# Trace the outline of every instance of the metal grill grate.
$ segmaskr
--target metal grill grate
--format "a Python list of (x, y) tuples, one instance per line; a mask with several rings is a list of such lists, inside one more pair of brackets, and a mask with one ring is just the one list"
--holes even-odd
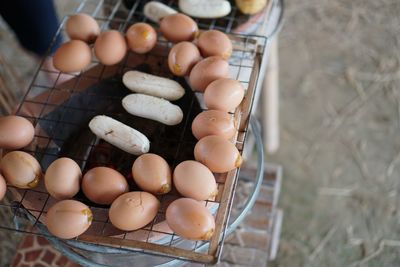
[[(96, 115), (103, 114), (110, 116), (144, 133), (151, 142), (150, 152), (161, 155), (173, 167), (183, 160), (193, 159), (193, 150), (196, 140), (191, 133), (191, 123), (194, 117), (205, 109), (201, 93), (193, 93), (184, 78), (173, 77), (168, 69), (166, 58), (171, 45), (160, 36), (157, 45), (149, 54), (141, 55), (130, 52), (120, 64), (113, 66), (104, 66), (94, 59), (88, 68), (77, 74), (67, 74), (48, 69), (41, 65), (28, 91), (16, 113), (29, 119), (35, 127), (35, 139), (25, 150), (35, 156), (45, 171), (51, 162), (60, 157), (65, 156), (72, 158), (79, 164), (84, 172), (95, 166), (110, 166), (121, 172), (130, 182), (130, 191), (137, 190), (130, 175), (131, 165), (136, 157), (128, 154), (95, 137), (87, 126), (90, 119)], [(217, 175), (219, 192), (214, 200), (205, 201), (205, 205), (216, 215), (216, 231), (209, 243), (209, 250), (204, 253), (195, 250), (205, 242), (195, 241), (183, 241), (171, 231), (164, 221), (165, 207), (179, 196), (175, 191), (159, 197), (162, 205), (155, 219), (147, 226), (142, 229), (128, 233), (117, 230), (108, 221), (107, 208), (91, 203), (81, 192), (74, 198), (88, 204), (95, 215), (92, 225), (85, 234), (76, 239), (80, 241), (149, 253), (162, 254), (178, 258), (208, 263), (215, 262), (219, 258), (238, 174), (236, 169), (227, 174)], [(180, 83), (186, 90), (185, 96), (174, 103), (180, 106), (185, 115), (182, 123), (175, 126), (166, 126), (159, 123), (132, 116), (126, 113), (121, 106), (121, 99), (130, 92), (122, 84), (122, 74), (131, 68), (174, 79)], [(265, 61), (265, 50), (267, 39), (263, 37), (237, 34), (230, 34), (234, 49), (230, 61), (230, 77), (239, 80), (247, 89), (244, 102), (232, 115), (239, 126), (234, 141), (241, 153), (244, 145), (254, 94), (260, 84), (259, 73)], [(0, 209), (14, 213), (14, 220), (21, 216), (28, 218), (27, 223), (0, 222), (0, 228), (43, 235), (49, 235), (43, 224), (43, 219), (49, 207), (57, 201), (49, 196), (42, 183), (36, 189), (24, 190), (10, 187), (9, 193), (14, 201), (10, 204), (0, 203)], [(124, 32), (130, 24), (147, 20), (141, 12), (146, 1), (135, 1), (131, 9), (126, 12), (123, 2), (83, 1), (76, 11), (91, 14), (96, 19), (103, 30), (114, 29)], [(238, 15), (234, 7), (229, 17), (216, 20), (197, 20), (200, 29), (213, 28), (232, 33), (247, 17)], [(65, 35), (63, 27), (66, 17), (57, 33)], [(166, 1), (174, 8), (175, 1)]]

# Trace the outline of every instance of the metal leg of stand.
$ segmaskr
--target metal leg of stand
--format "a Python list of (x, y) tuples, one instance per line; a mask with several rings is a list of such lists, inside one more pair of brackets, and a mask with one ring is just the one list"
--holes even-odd
[(276, 36), (271, 44), (270, 51), (270, 55), (265, 76), (264, 81), (261, 98), (262, 123), (263, 137), (265, 149), (267, 153), (271, 154), (277, 151), (279, 147), (279, 80), (278, 47), (278, 37)]

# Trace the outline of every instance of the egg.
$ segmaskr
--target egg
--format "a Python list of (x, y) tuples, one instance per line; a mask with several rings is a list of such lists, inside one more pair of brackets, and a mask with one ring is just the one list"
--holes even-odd
[(100, 33), (100, 29), (98, 24), (94, 18), (89, 15), (82, 13), (70, 16), (66, 22), (65, 27), (66, 32), (70, 39), (79, 40), (89, 43), (93, 43), (97, 37)]
[(54, 54), (53, 60), (53, 64), (56, 69), (62, 72), (78, 72), (82, 70), (90, 64), (92, 55), (90, 47), (84, 42), (79, 40), (72, 40), (63, 44), (58, 48)]
[(211, 135), (203, 138), (199, 140), (195, 146), (194, 151), (194, 156), (196, 160), (202, 163), (208, 167), (212, 172), (219, 173), (224, 173), (234, 169), (240, 166), (242, 162), (242, 158), (239, 152), (234, 144), (224, 138), (220, 136)]
[(46, 215), (45, 224), (49, 232), (55, 236), (64, 239), (70, 239), (78, 236), (85, 232), (90, 226), (92, 222), (93, 216), (91, 211), (88, 206), (78, 201), (74, 200), (62, 200), (50, 207)]
[(146, 23), (135, 23), (129, 27), (126, 33), (127, 42), (129, 47), (132, 51), (137, 53), (142, 54), (146, 53), (153, 49), (156, 44), (157, 40), (157, 34), (153, 27)]
[(218, 193), (216, 181), (214, 176), (210, 170), (204, 165), (199, 162), (191, 160), (187, 160), (180, 163), (176, 167), (173, 174), (173, 182), (175, 187), (180, 194), (186, 197), (192, 198), (196, 200), (205, 200), (209, 199), (213, 197)]
[(156, 197), (149, 193), (138, 191), (126, 193), (118, 197), (112, 204), (109, 210), (109, 218), (112, 224), (117, 228), (121, 230), (128, 231), (132, 231), (143, 227), (151, 222), (155, 217), (160, 206), (160, 203)]
[(183, 76), (188, 75), (195, 64), (201, 60), (201, 56), (199, 51), (197, 47), (193, 44), (185, 41), (174, 45), (171, 49), (168, 56), (168, 65), (170, 70), (174, 75), (179, 76)]
[(112, 203), (117, 197), (129, 191), (129, 187), (127, 182), (124, 176), (117, 171), (111, 168), (105, 167), (96, 167), (89, 170), (84, 176), (82, 182), (82, 188), (83, 192), (88, 199), (95, 203), (104, 205), (108, 205)]
[(234, 119), (231, 115), (226, 112), (217, 110), (208, 110), (200, 113), (196, 116), (192, 123), (192, 133), (198, 140), (206, 136), (211, 135), (217, 135), (222, 137), (226, 139), (230, 139), (235, 134), (236, 130), (234, 123)]
[(243, 99), (245, 91), (243, 86), (240, 82), (236, 80), (223, 78), (214, 81), (209, 84), (205, 90), (204, 95), (204, 103), (207, 108), (229, 112), (234, 110), (238, 106), (239, 106)]
[(214, 232), (215, 228), (215, 222), (214, 218), (207, 208), (199, 202), (195, 200), (188, 198), (181, 198), (172, 202), (168, 207), (166, 211), (166, 220), (169, 227), (178, 235), (186, 239), (193, 240), (209, 240), (212, 236)]
[(155, 154), (148, 153), (140, 156), (134, 161), (132, 168), (132, 175), (135, 182), (141, 189), (154, 194), (165, 194), (171, 190), (171, 170), (167, 162), (161, 157)]
[(217, 56), (213, 56), (204, 59), (199, 62), (195, 65), (190, 73), (189, 82), (193, 90), (203, 92), (210, 83), (218, 79), (223, 78), (227, 78), (229, 75), (229, 66), (228, 62)]
[(19, 149), (24, 147), (31, 143), (34, 137), (35, 131), (34, 127), (30, 121), (23, 117), (11, 115), (9, 116), (5, 116), (0, 118), (0, 148), (12, 150)]
[(267, 4), (267, 0), (251, 0), (253, 1), (245, 0), (235, 0), (236, 5), (239, 10), (244, 14), (251, 15), (251, 14), (255, 14), (261, 11)]
[(45, 185), (46, 189), (51, 196), (59, 200), (71, 198), (78, 193), (80, 187), (80, 183), (82, 175), (81, 170), (77, 163), (73, 159), (63, 157), (56, 160), (50, 164), (46, 171), (44, 178)]
[(226, 60), (229, 59), (232, 53), (232, 43), (228, 36), (222, 32), (217, 30), (210, 30), (204, 32), (200, 34), (197, 44), (203, 57), (215, 56), (219, 56)]
[(94, 45), (94, 51), (97, 58), (102, 64), (107, 65), (113, 65), (118, 63), (124, 58), (127, 51), (127, 45), (124, 37), (119, 31), (113, 30), (108, 30), (110, 31), (102, 32), (98, 37)]
[(3, 199), (6, 193), (7, 188), (5, 179), (4, 178), (1, 174), (0, 176), (0, 202)]
[(160, 24), (160, 31), (163, 36), (169, 41), (176, 43), (183, 41), (191, 41), (197, 36), (198, 32), (198, 27), (195, 21), (191, 18), (183, 14), (179, 13), (175, 13), (162, 18)]
[(38, 161), (31, 155), (25, 152), (19, 151), (13, 151), (8, 153), (1, 159), (0, 166), (1, 172), (9, 184), (15, 186), (19, 188), (33, 188), (37, 186), (42, 175), (41, 171), (41, 167)]

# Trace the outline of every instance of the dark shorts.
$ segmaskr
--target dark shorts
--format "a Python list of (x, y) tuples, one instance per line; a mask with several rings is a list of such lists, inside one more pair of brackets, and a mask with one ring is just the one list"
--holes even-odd
[[(52, 0), (0, 0), (0, 13), (3, 18), (15, 33), (21, 45), (26, 49), (40, 56), (45, 55), (57, 31), (59, 24), (56, 12)], [(50, 52), (53, 52), (62, 43), (62, 36), (59, 34), (54, 43)]]

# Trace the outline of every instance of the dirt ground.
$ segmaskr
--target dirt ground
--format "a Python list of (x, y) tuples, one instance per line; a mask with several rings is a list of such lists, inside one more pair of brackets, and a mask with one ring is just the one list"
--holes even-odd
[(399, 50), (400, 2), (387, 0), (377, 1), (354, 0), (350, 1), (304, 0), (300, 1), (287, 1), (286, 22), (280, 37), (281, 129), (281, 149), (270, 160), (282, 164), (284, 169), (283, 191), (280, 204), (285, 213), (279, 256), (273, 266), (369, 266), (400, 266), (399, 168), (400, 154), (400, 87)]
[[(276, 155), (268, 157), (269, 161), (284, 165), (284, 182), (280, 204), (285, 214), (278, 259), (271, 266), (280, 267), (304, 266), (315, 267), (326, 266), (331, 267), (356, 266), (365, 267), (400, 266), (400, 215), (399, 211), (400, 169), (400, 59), (400, 2), (396, 0), (356, 0), (350, 1), (308, 0), (286, 1), (285, 25), (280, 36), (281, 131), (281, 148)], [(20, 50), (15, 48), (15, 40), (2, 28), (0, 36), (0, 46), (5, 57), (11, 58), (24, 80), (29, 80), (37, 62), (31, 56), (21, 55)], [(0, 232), (0, 266), (8, 266), (16, 241), (8, 242), (18, 238), (8, 233)]]

